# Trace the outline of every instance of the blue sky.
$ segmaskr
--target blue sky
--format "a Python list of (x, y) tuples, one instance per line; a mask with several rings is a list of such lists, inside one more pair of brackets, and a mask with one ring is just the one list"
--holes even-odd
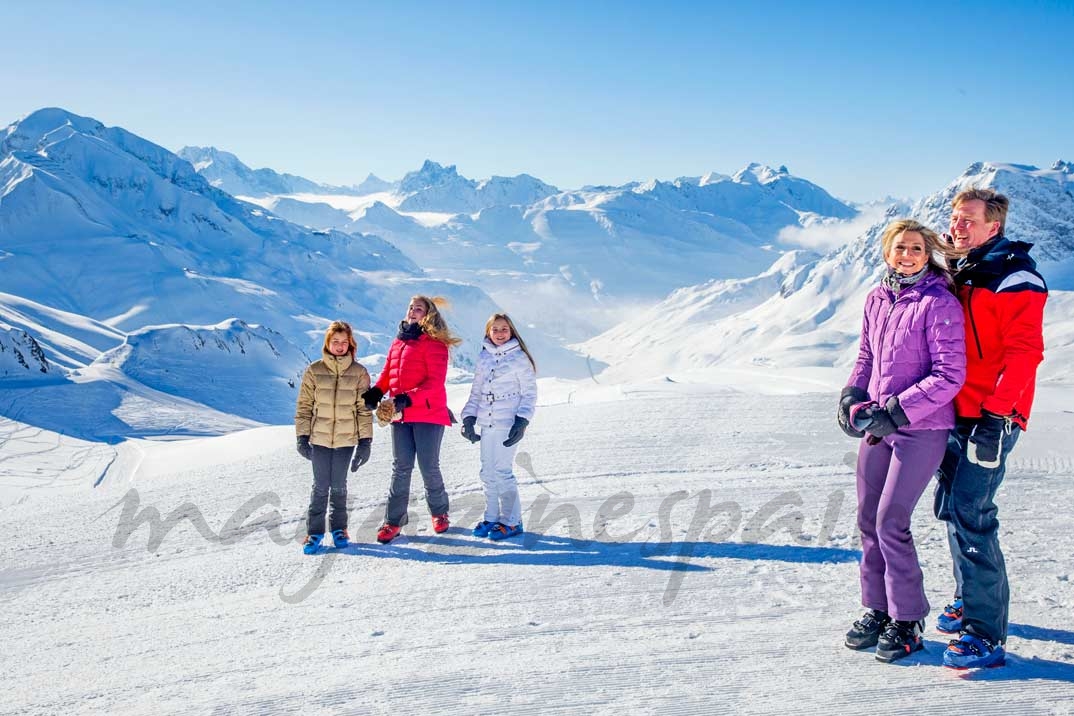
[(890, 195), (915, 197), (938, 190), (976, 160), (1048, 165), (1057, 159), (1074, 160), (1074, 2), (901, 3), (866, 9), (851, 3), (513, 2), (364, 3), (360, 2), (51, 2), (46, 5), (2, 2), (0, 126), (44, 106), (58, 106), (134, 132), (175, 151), (185, 144), (212, 145), (236, 153), (243, 161), (332, 183), (359, 183), (369, 172), (395, 180), (429, 157), (475, 179), (526, 172), (563, 188), (738, 170), (750, 161), (785, 166), (844, 198), (864, 200)]

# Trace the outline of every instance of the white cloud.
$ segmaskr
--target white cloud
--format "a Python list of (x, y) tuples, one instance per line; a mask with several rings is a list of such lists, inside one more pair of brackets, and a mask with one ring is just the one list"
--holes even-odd
[(780, 243), (798, 248), (806, 248), (821, 251), (825, 251), (841, 247), (862, 234), (872, 225), (884, 219), (891, 204), (874, 204), (860, 207), (861, 213), (853, 219), (846, 220), (819, 218), (803, 227), (791, 226), (783, 228), (778, 235)]

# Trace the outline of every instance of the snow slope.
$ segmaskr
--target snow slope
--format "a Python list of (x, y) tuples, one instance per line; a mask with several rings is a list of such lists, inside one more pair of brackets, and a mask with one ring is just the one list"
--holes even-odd
[[(767, 397), (758, 411), (758, 395), (664, 381), (620, 386), (542, 383), (541, 405), (517, 459), (527, 536), (495, 544), (468, 535), (481, 510), (478, 451), (451, 430), (441, 455), (455, 524), (446, 535), (433, 535), (420, 498), (402, 538), (387, 547), (374, 543), (391, 469), (387, 432), (376, 429), (372, 461), (350, 478), (352, 548), (308, 557), (300, 552), (310, 467), (294, 453), (291, 428), (273, 427), (182, 443), (124, 442), (110, 456), (65, 439), (37, 464), (48, 468), (72, 456), (66, 482), (3, 471), (1, 480), (22, 484), (20, 499), (4, 508), (10, 536), (0, 544), (0, 633), (7, 654), (2, 714), (291, 713), (341, 714), (514, 712), (552, 714), (748, 713), (752, 714), (897, 713), (1063, 714), (1074, 704), (1074, 584), (1068, 557), (1074, 550), (1071, 510), (1055, 509), (1042, 521), (1040, 506), (1070, 504), (1073, 415), (1063, 410), (1040, 410), (1014, 456), (998, 500), (1012, 593), (1008, 667), (980, 672), (955, 672), (939, 666), (946, 639), (930, 625), (952, 588), (945, 532), (930, 514), (927, 495), (915, 516), (914, 532), (933, 609), (924, 650), (893, 666), (842, 647), (843, 634), (859, 613), (851, 442), (832, 420), (836, 393)], [(61, 528), (50, 518), (58, 501), (64, 506)], [(109, 456), (113, 464), (97, 487), (91, 487)], [(0, 435), (22, 429), (0, 420)]]
[(233, 319), (214, 326), (196, 327), (181, 325), (148, 327), (128, 334), (123, 345), (105, 353), (97, 360), (97, 364), (112, 367), (146, 386), (165, 393), (182, 396), (218, 410), (265, 423), (286, 423), (293, 414), (303, 372), (312, 359), (276, 332)]

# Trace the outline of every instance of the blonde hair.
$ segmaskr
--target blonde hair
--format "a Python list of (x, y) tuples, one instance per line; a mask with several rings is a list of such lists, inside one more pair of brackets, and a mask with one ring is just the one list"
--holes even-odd
[(938, 234), (914, 219), (900, 219), (887, 224), (881, 236), (881, 244), (883, 257), (886, 263), (888, 255), (897, 237), (905, 232), (915, 232), (922, 236), (928, 257), (928, 266), (938, 273), (945, 277), (949, 285), (953, 285), (950, 274), (942, 258), (952, 253), (950, 247), (940, 238)]
[(410, 298), (411, 303), (418, 300), (422, 301), (426, 307), (426, 316), (422, 318), (419, 324), (423, 331), (432, 338), (449, 346), (456, 346), (463, 340), (453, 335), (440, 311), (441, 308), (447, 308), (450, 304), (446, 298), (438, 296), (434, 297), (429, 297), (421, 295), (415, 295)]
[(332, 322), (325, 332), (322, 350), (330, 353), (329, 348), (329, 344), (332, 336), (337, 333), (343, 333), (347, 336), (349, 345), (349, 353), (353, 359), (356, 354), (357, 345), (353, 333), (351, 326), (345, 321), (337, 320)]
[(503, 320), (508, 324), (512, 337), (516, 339), (521, 349), (530, 361), (532, 367), (536, 371), (535, 361), (531, 353), (516, 328), (510, 317), (505, 313), (496, 313), (490, 316), (485, 326), (485, 337), (491, 339), (490, 331), (493, 323), (497, 320)]
[(959, 205), (967, 201), (979, 200), (985, 203), (985, 218), (987, 222), (999, 221), (999, 235), (1003, 235), (1005, 231), (1005, 224), (1009, 207), (1009, 198), (989, 188), (969, 188), (958, 193), (951, 202), (952, 209), (957, 209)]

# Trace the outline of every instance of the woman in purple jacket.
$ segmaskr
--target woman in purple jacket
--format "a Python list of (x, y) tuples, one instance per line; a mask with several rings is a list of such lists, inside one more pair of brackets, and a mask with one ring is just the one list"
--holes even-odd
[(952, 291), (949, 276), (937, 257), (943, 246), (935, 233), (916, 221), (905, 219), (887, 225), (881, 237), (883, 257), (889, 269), (880, 283), (866, 298), (858, 359), (840, 398), (838, 420), (845, 433), (863, 440), (857, 460), (858, 525), (862, 544), (860, 575), (863, 605), (868, 610), (847, 634), (845, 644), (853, 650), (877, 646), (876, 658), (888, 663), (922, 648), (923, 619), (930, 611), (910, 527), (912, 511), (940, 464), (955, 416), (952, 402), (965, 378), (965, 339), (962, 308)]

